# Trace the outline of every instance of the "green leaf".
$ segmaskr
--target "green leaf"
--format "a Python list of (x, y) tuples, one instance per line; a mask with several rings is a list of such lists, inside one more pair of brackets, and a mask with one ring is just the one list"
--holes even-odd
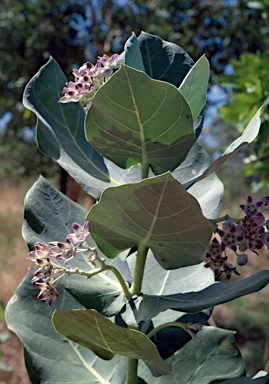
[(85, 113), (78, 103), (61, 104), (58, 101), (61, 96), (62, 90), (66, 83), (66, 78), (55, 60), (51, 58), (30, 81), (25, 90), (23, 100), (25, 107), (33, 111), (36, 115), (38, 119), (36, 135), (39, 149), (46, 155), (52, 158), (72, 176), (86, 191), (96, 198), (99, 198), (102, 190), (108, 186), (121, 184), (123, 179), (127, 182), (130, 174), (131, 181), (138, 181), (140, 177), (140, 170), (123, 171), (97, 153), (85, 137), (84, 126)]
[[(30, 272), (17, 289), (6, 310), (6, 321), (10, 329), (17, 334), (23, 344), (27, 368), (32, 384), (43, 382), (54, 384), (59, 383), (112, 383), (116, 384), (124, 382), (127, 362), (117, 356), (113, 357), (113, 362), (104, 362), (96, 357), (92, 352), (76, 346), (70, 342), (66, 342), (66, 338), (59, 336), (54, 330), (51, 323), (52, 309), (43, 302), (36, 300), (39, 290), (30, 282), (33, 276)], [(56, 190), (46, 179), (40, 177), (27, 194), (25, 200), (25, 217), (23, 227), (23, 236), (31, 249), (36, 241), (48, 243), (53, 240), (64, 241), (67, 234), (73, 232), (72, 222), (84, 223), (86, 211), (81, 207)], [(118, 312), (122, 307), (122, 289), (114, 275), (105, 272), (87, 280), (87, 293), (90, 299), (87, 306), (95, 307), (111, 316), (113, 312)], [(69, 292), (80, 294), (80, 290), (84, 288), (85, 278), (78, 275), (64, 278), (57, 286), (57, 290), (61, 296), (59, 300), (56, 300), (53, 306), (62, 310), (69, 310), (83, 306), (71, 296)], [(69, 262), (68, 266), (72, 267), (85, 268), (84, 258), (77, 255), (74, 259)], [(117, 259), (117, 267), (128, 282), (128, 268), (126, 264)], [(89, 240), (91, 246), (95, 246), (93, 241)], [(100, 257), (104, 257), (100, 252)]]
[(101, 154), (123, 168), (127, 168), (140, 162), (145, 166), (151, 165), (155, 174), (159, 174), (174, 169), (183, 161), (194, 142), (194, 133), (192, 115), (188, 103), (178, 90), (170, 84), (152, 79), (144, 73), (122, 64), (120, 69), (102, 86), (92, 99), (92, 104), (87, 114), (85, 125), (87, 139)]
[(152, 295), (146, 295), (136, 300), (140, 303), (138, 312), (137, 321), (147, 320), (150, 319), (156, 315), (161, 311), (168, 309), (176, 309), (183, 312), (190, 313), (194, 313), (235, 299), (242, 296), (247, 295), (260, 290), (266, 286), (269, 282), (269, 271), (263, 270), (251, 276), (242, 280), (228, 283), (216, 283), (198, 292), (193, 292), (178, 294), (158, 296)]
[(146, 73), (151, 77), (151, 78), (168, 82), (178, 87), (194, 63), (192, 59), (182, 48), (175, 44), (164, 40), (157, 36), (156, 36), (143, 32), (138, 37), (138, 41), (140, 48)]
[(195, 121), (204, 106), (206, 102), (206, 98), (209, 79), (210, 73), (210, 69), (208, 61), (205, 56), (202, 56), (194, 65), (190, 70), (179, 87), (179, 91), (183, 94), (185, 98), (188, 102), (191, 108), (193, 119)]
[(103, 273), (86, 280), (84, 276), (69, 276), (63, 279), (61, 283), (64, 288), (81, 304), (88, 309), (94, 309), (106, 316), (110, 317), (120, 312), (120, 311), (126, 302), (126, 298), (120, 286), (115, 282), (110, 277)]
[(194, 146), (192, 147), (183, 163), (172, 172), (172, 174), (178, 181), (182, 183), (185, 189), (197, 199), (201, 207), (204, 216), (210, 219), (214, 219), (219, 216), (222, 206), (222, 201), (224, 190), (223, 184), (215, 173), (209, 174), (211, 175), (194, 184), (192, 179), (206, 170), (212, 162), (211, 158), (200, 145), (196, 142)]
[(159, 264), (165, 269), (173, 269), (196, 264), (203, 260), (205, 249), (211, 237), (212, 231), (211, 223), (203, 216), (199, 205), (195, 198), (185, 191), (181, 184), (168, 172), (163, 175), (144, 180), (140, 182), (106, 189), (103, 193), (100, 202), (92, 207), (86, 218), (90, 223), (91, 235), (102, 252), (109, 257), (113, 258), (122, 251), (140, 245), (150, 248)]
[(242, 148), (250, 143), (258, 136), (261, 120), (260, 118), (262, 110), (262, 106), (256, 113), (251, 120), (243, 132), (241, 136), (234, 141), (226, 150), (221, 157), (217, 159), (205, 170), (201, 176), (196, 179), (200, 180), (203, 179), (212, 173)]
[[(197, 265), (170, 270), (163, 269), (158, 263), (149, 249), (147, 256), (147, 260), (143, 276), (143, 280), (141, 289), (141, 293), (145, 295), (166, 295), (195, 291), (199, 291), (211, 285), (215, 282), (214, 274), (212, 270), (204, 267), (204, 262)], [(166, 310), (165, 312), (161, 312), (155, 317), (151, 319), (154, 327), (156, 327), (167, 322), (175, 321), (185, 314), (178, 311)], [(139, 321), (136, 321), (134, 307), (126, 304), (125, 310), (121, 314), (122, 319), (128, 324), (139, 325)], [(131, 273), (134, 274), (137, 257), (134, 253), (126, 259)]]
[(124, 46), (125, 56), (125, 64), (135, 69), (145, 72), (145, 69), (142, 56), (140, 49), (139, 44), (137, 37), (133, 31), (131, 37), (127, 40)]
[[(36, 241), (47, 243), (51, 241), (60, 241), (65, 242), (66, 235), (73, 232), (72, 223), (75, 222), (82, 224), (85, 220), (86, 211), (79, 205), (73, 202), (64, 195), (59, 192), (44, 178), (40, 177), (39, 179), (28, 192), (25, 201), (25, 218), (23, 228), (23, 236), (31, 249)], [(61, 280), (61, 284), (77, 299), (79, 303), (89, 308), (93, 308), (109, 316), (119, 312), (125, 303), (125, 297), (118, 281), (113, 273), (106, 271), (87, 280), (83, 276), (77, 275), (69, 276)], [(107, 263), (116, 266), (126, 281), (131, 281), (130, 273), (126, 262), (122, 262), (118, 259), (116, 260), (106, 259), (104, 255), (98, 250), (99, 256), (105, 258)], [(79, 255), (72, 260), (67, 264), (72, 268), (90, 269), (85, 262), (83, 257)], [(92, 239), (87, 239), (92, 248), (96, 246)]]
[(224, 187), (222, 182), (214, 172), (207, 177), (197, 182), (188, 189), (188, 192), (196, 198), (200, 205), (203, 213), (206, 218), (210, 219), (214, 219), (219, 216), (222, 208), (222, 201), (224, 193)]
[(86, 211), (83, 207), (69, 199), (50, 184), (44, 177), (40, 176), (27, 193), (24, 206), (24, 219), (22, 231), (25, 240), (30, 248), (32, 249), (36, 241), (47, 243), (51, 241), (66, 241), (66, 235), (73, 232), (72, 223), (74, 222), (83, 223), (85, 220)]
[[(204, 268), (205, 263), (203, 262), (196, 265), (170, 270), (166, 270), (161, 267), (154, 257), (151, 250), (148, 251), (146, 266), (145, 264), (144, 276), (142, 284), (141, 293), (148, 295), (161, 295), (159, 296), (194, 291), (199, 291), (215, 283), (214, 272), (209, 268)], [(126, 259), (131, 273), (134, 273), (137, 256), (133, 254)], [(174, 284), (176, 280), (177, 284)]]
[(167, 361), (171, 363), (173, 375), (162, 377), (155, 379), (150, 378), (147, 372), (142, 365), (140, 365), (139, 374), (145, 381), (154, 384), (173, 384), (177, 383), (200, 384), (212, 384), (215, 380), (217, 381), (243, 375), (245, 370), (243, 361), (234, 339), (234, 332), (213, 327), (205, 327), (199, 333), (199, 338), (208, 344), (206, 346), (196, 340), (192, 340), (181, 349), (180, 352), (170, 357)]
[[(123, 383), (127, 367), (127, 361), (119, 356), (115, 356), (111, 361), (104, 361), (96, 356), (93, 352), (77, 345), (55, 332), (51, 320), (53, 310), (44, 303), (36, 300), (38, 289), (30, 282), (32, 275), (29, 275), (16, 290), (6, 309), (6, 321), (10, 329), (17, 334), (21, 341), (24, 349), (25, 361), (30, 380), (32, 384), (45, 383), (49, 384), (76, 383), (84, 384), (88, 383), (115, 384)], [(56, 288), (61, 295), (60, 301), (54, 303), (54, 307), (64, 310), (70, 310), (75, 307), (80, 308), (81, 306), (60, 286)]]
[(147, 365), (154, 376), (166, 375), (171, 372), (170, 367), (160, 356), (155, 345), (141, 332), (124, 328), (116, 325), (106, 318), (94, 310), (74, 310), (66, 312), (55, 311), (52, 319), (56, 331), (62, 334), (81, 345), (94, 351), (97, 349), (98, 353), (102, 350), (104, 354), (118, 354), (135, 359), (142, 359)]

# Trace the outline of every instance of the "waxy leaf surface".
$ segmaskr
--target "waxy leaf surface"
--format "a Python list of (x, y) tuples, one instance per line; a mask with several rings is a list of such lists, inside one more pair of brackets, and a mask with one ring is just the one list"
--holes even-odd
[(53, 323), (56, 330), (70, 339), (85, 347), (94, 351), (98, 354), (101, 352), (109, 355), (119, 354), (131, 358), (144, 360), (154, 376), (166, 375), (171, 372), (170, 366), (161, 358), (155, 345), (150, 341), (146, 335), (138, 331), (121, 327), (115, 324), (94, 310), (73, 310), (65, 312), (56, 311), (53, 316)]
[(131, 37), (127, 40), (124, 46), (125, 62), (125, 64), (135, 69), (145, 72), (145, 69), (141, 52), (138, 39), (137, 38), (134, 32), (133, 31)]
[(200, 205), (204, 216), (210, 219), (214, 219), (219, 216), (222, 206), (222, 201), (224, 190), (223, 184), (216, 174), (217, 173), (212, 173), (207, 177), (193, 184), (192, 180), (195, 175), (199, 175), (207, 169), (212, 162), (211, 158), (200, 145), (196, 142), (194, 146), (192, 147), (183, 163), (178, 166), (172, 173), (173, 176), (181, 183), (182, 183), (185, 189), (196, 198)]
[(183, 94), (185, 98), (188, 102), (191, 108), (193, 119), (195, 121), (204, 106), (206, 102), (206, 98), (209, 79), (210, 74), (210, 70), (209, 63), (205, 56), (202, 56), (194, 65), (190, 70), (179, 87), (179, 91)]
[[(36, 241), (47, 243), (51, 241), (60, 241), (65, 242), (66, 235), (73, 232), (72, 223), (75, 222), (82, 224), (85, 220), (86, 211), (79, 205), (73, 202), (64, 195), (58, 192), (45, 178), (41, 177), (28, 192), (25, 201), (25, 216), (23, 228), (23, 235), (30, 248), (32, 249)], [(119, 282), (111, 272), (106, 271), (87, 280), (83, 276), (77, 275), (70, 276), (62, 279), (61, 284), (83, 305), (87, 304), (87, 308), (93, 308), (106, 315), (111, 316), (120, 311), (124, 303), (124, 296)], [(107, 258), (107, 263), (115, 265), (122, 275), (125, 281), (131, 281), (131, 278), (127, 263), (118, 259), (112, 260)], [(90, 266), (85, 261), (83, 255), (78, 255), (68, 263), (68, 267), (90, 270)], [(88, 238), (88, 242), (92, 248), (96, 246), (92, 239)], [(99, 252), (99, 257), (105, 257), (100, 251)]]
[(205, 345), (196, 340), (192, 340), (187, 344), (176, 354), (166, 360), (172, 364), (172, 369), (173, 375), (162, 377), (155, 379), (151, 379), (143, 365), (140, 365), (139, 374), (147, 383), (154, 384), (173, 384), (177, 383), (200, 384), (209, 384), (223, 380), (244, 375), (245, 371), (244, 363), (234, 339), (234, 332), (214, 327), (205, 327), (198, 333), (198, 337), (208, 345)]
[[(91, 351), (75, 346), (65, 338), (56, 333), (52, 326), (51, 319), (53, 309), (49, 307), (42, 301), (37, 301), (37, 296), (40, 291), (31, 282), (33, 274), (29, 272), (27, 276), (16, 290), (6, 309), (6, 321), (9, 328), (18, 335), (23, 345), (26, 362), (32, 383), (48, 382), (52, 384), (77, 382), (110, 383), (117, 384), (124, 381), (126, 370), (125, 359), (113, 358), (114, 363), (104, 362), (95, 356)], [(25, 215), (23, 227), (23, 235), (30, 248), (33, 249), (35, 242), (64, 241), (67, 234), (73, 232), (72, 225), (73, 221), (83, 224), (86, 212), (83, 208), (60, 193), (44, 178), (40, 177), (27, 194), (25, 200)], [(104, 272), (87, 280), (87, 291), (89, 299), (87, 304), (89, 308), (96, 308), (110, 316), (121, 310), (123, 304), (121, 287), (113, 274)], [(75, 298), (85, 286), (83, 284), (86, 280), (83, 276), (78, 275), (65, 278), (57, 285), (57, 290), (61, 296), (52, 306), (61, 310), (70, 310), (74, 308), (82, 308), (83, 303), (78, 302)], [(85, 262), (82, 255), (78, 255), (68, 263), (68, 267), (89, 268)], [(128, 267), (124, 263), (117, 260), (117, 265), (124, 277), (128, 281)], [(94, 242), (90, 239), (90, 245), (95, 246)], [(116, 260), (108, 260), (110, 264)], [(75, 292), (74, 297), (69, 292)], [(100, 252), (100, 257), (104, 257)]]
[[(22, 343), (24, 351), (24, 355), (30, 381), (33, 384), (47, 383), (48, 384), (68, 384), (72, 383), (77, 384), (93, 383), (98, 384), (116, 384), (123, 383), (126, 374), (127, 364), (127, 359), (118, 355), (109, 361), (105, 361), (97, 356), (91, 351), (75, 344), (56, 332), (53, 327), (51, 319), (54, 310), (48, 306), (43, 302), (38, 301), (37, 297), (39, 290), (30, 282), (33, 275), (29, 274), (22, 282), (9, 302), (5, 314), (8, 327), (18, 336)], [(54, 303), (53, 308), (57, 308), (60, 310), (69, 310), (82, 307), (61, 285), (56, 288), (61, 296), (59, 300)]]
[[(182, 268), (170, 270), (166, 270), (161, 267), (154, 257), (151, 250), (148, 251), (146, 266), (145, 264), (144, 276), (142, 284), (141, 293), (148, 295), (168, 295), (177, 293), (181, 293), (193, 291), (199, 291), (215, 283), (214, 272), (209, 268), (204, 268), (204, 262), (199, 264)], [(133, 254), (127, 258), (126, 261), (132, 274), (134, 273), (136, 260), (137, 259), (136, 254)]]
[(140, 303), (138, 311), (137, 322), (150, 319), (162, 311), (169, 309), (174, 309), (188, 313), (195, 313), (200, 311), (232, 300), (242, 296), (247, 295), (260, 290), (266, 286), (269, 282), (269, 271), (263, 270), (251, 276), (242, 280), (226, 283), (216, 283), (198, 292), (192, 292), (180, 294), (166, 295), (160, 296), (146, 295), (138, 300)]
[(156, 36), (143, 32), (137, 38), (142, 56), (144, 67), (147, 74), (152, 78), (170, 83), (178, 87), (194, 63), (192, 59), (182, 48), (175, 44), (164, 40), (157, 36)]
[(39, 149), (46, 155), (52, 158), (72, 176), (86, 191), (96, 198), (99, 198), (102, 190), (111, 185), (119, 185), (128, 181), (129, 175), (132, 182), (137, 181), (140, 177), (140, 172), (134, 173), (134, 170), (124, 171), (109, 161), (104, 159), (91, 145), (85, 138), (84, 127), (85, 112), (78, 103), (74, 103), (62, 104), (58, 102), (67, 80), (64, 74), (55, 60), (51, 58), (30, 81), (25, 90), (23, 99), (24, 105), (35, 113), (38, 119), (36, 136)]
[(139, 182), (118, 187), (108, 188), (102, 195), (100, 202), (91, 208), (87, 218), (92, 236), (100, 249), (108, 257), (114, 257), (123, 250), (137, 246), (141, 246), (150, 248), (159, 264), (165, 269), (172, 269), (197, 264), (203, 260), (205, 249), (211, 237), (212, 231), (211, 223), (204, 217), (197, 201), (193, 196), (186, 192), (180, 183), (168, 172), (168, 173)]
[(86, 135), (89, 142), (104, 156), (123, 168), (127, 168), (140, 162), (145, 166), (150, 165), (156, 175), (176, 168), (185, 158), (188, 152), (194, 143), (194, 134), (192, 114), (187, 101), (173, 85), (152, 79), (144, 73), (122, 64), (120, 69), (102, 86), (93, 98), (91, 107), (87, 113), (86, 122)]

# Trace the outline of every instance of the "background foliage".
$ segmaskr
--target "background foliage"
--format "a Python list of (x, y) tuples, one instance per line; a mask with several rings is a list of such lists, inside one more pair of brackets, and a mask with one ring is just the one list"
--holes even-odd
[(191, 1), (153, 0), (142, 1), (84, 0), (49, 1), (45, 0), (27, 1), (3, 0), (0, 5), (0, 50), (4, 55), (0, 65), (0, 157), (1, 163), (0, 174), (17, 176), (24, 174), (53, 173), (56, 168), (46, 157), (40, 155), (33, 141), (35, 122), (33, 115), (22, 107), (22, 93), (27, 81), (48, 59), (49, 55), (53, 56), (66, 74), (71, 73), (71, 68), (87, 60), (93, 60), (102, 53), (118, 52), (133, 30), (137, 34), (143, 30), (180, 45), (196, 60), (204, 53), (210, 62), (212, 71), (211, 84), (215, 82), (215, 74), (222, 73), (231, 59), (238, 59), (243, 52), (255, 53), (259, 51), (263, 52), (269, 43), (266, 7), (262, 2), (255, 2), (255, 7), (245, 0), (230, 1), (210, 0)]

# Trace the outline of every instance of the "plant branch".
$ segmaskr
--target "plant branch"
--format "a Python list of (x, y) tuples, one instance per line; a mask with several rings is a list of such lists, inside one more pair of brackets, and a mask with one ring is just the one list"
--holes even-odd
[[(70, 269), (66, 268), (58, 264), (54, 264), (58, 267), (57, 273), (63, 272), (63, 275), (57, 277), (54, 283), (64, 276), (68, 276), (70, 275), (77, 274), (85, 276), (87, 279), (102, 272), (106, 270), (111, 270), (117, 278), (120, 284), (127, 299), (131, 299), (132, 295), (127, 286), (127, 285), (119, 271), (114, 267), (106, 264), (104, 259), (99, 257), (98, 253), (96, 248), (91, 248), (87, 250), (82, 250), (83, 252), (90, 251), (93, 255), (88, 261), (94, 269), (90, 271), (80, 270), (82, 269), (76, 268)], [(100, 268), (96, 268), (96, 260), (100, 264)]]

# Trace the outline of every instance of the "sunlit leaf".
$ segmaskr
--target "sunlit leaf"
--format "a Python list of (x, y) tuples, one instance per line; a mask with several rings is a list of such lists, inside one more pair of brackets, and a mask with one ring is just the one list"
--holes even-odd
[(184, 79), (179, 88), (179, 90), (184, 96), (190, 105), (194, 121), (196, 119), (204, 106), (206, 102), (206, 98), (209, 79), (210, 73), (209, 63), (205, 56), (202, 56), (194, 65), (190, 70)]
[(125, 328), (116, 325), (106, 318), (97, 312), (92, 310), (73, 310), (65, 312), (56, 311), (53, 316), (53, 323), (56, 330), (70, 339), (85, 347), (94, 351), (98, 354), (102, 353), (106, 356), (107, 355), (119, 354), (134, 359), (142, 359), (147, 365), (154, 376), (166, 375), (171, 372), (170, 367), (160, 356), (155, 345), (150, 341), (146, 335), (138, 331)]
[(140, 48), (146, 73), (152, 78), (168, 82), (178, 87), (194, 63), (192, 59), (182, 48), (175, 44), (164, 40), (157, 36), (152, 35), (142, 31), (138, 37), (138, 41)]
[(185, 190), (179, 182), (178, 183), (169, 172), (163, 175), (144, 180), (140, 182), (106, 189), (99, 203), (92, 207), (87, 217), (89, 221), (91, 235), (103, 253), (113, 259), (120, 251), (141, 245), (150, 248), (159, 264), (166, 269), (172, 269), (197, 264), (203, 260), (205, 249), (211, 237), (212, 231), (211, 223), (203, 216), (197, 200)]
[(194, 146), (192, 147), (183, 163), (178, 166), (172, 173), (172, 174), (178, 181), (182, 183), (185, 189), (197, 199), (201, 207), (204, 216), (210, 219), (214, 219), (219, 216), (222, 206), (222, 201), (224, 190), (223, 184), (215, 173), (210, 174), (209, 176), (194, 184), (192, 180), (197, 174), (198, 176), (208, 168), (212, 162), (211, 158), (200, 145), (196, 142)]
[(234, 141), (218, 159), (217, 158), (197, 180), (201, 180), (213, 172), (221, 166), (225, 162), (240, 150), (240, 149), (249, 144), (256, 138), (259, 132), (261, 120), (260, 118), (262, 110), (262, 106), (256, 113), (251, 120), (243, 132), (241, 136)]
[[(127, 182), (131, 171), (124, 171), (109, 161), (104, 159), (91, 145), (85, 138), (84, 127), (85, 112), (78, 103), (74, 103), (62, 104), (58, 102), (62, 94), (62, 90), (65, 85), (67, 80), (56, 61), (52, 57), (30, 81), (25, 89), (23, 101), (25, 106), (36, 114), (38, 120), (36, 137), (39, 149), (46, 155), (52, 158), (62, 167), (89, 193), (96, 198), (99, 198), (103, 189), (112, 185), (120, 185), (123, 181)], [(140, 177), (139, 169), (135, 176), (132, 169), (131, 181), (137, 181)]]
[(131, 37), (127, 40), (124, 46), (125, 58), (125, 64), (135, 69), (145, 72), (145, 69), (142, 56), (140, 49), (138, 40), (133, 31)]
[(120, 69), (101, 87), (94, 97), (86, 118), (86, 135), (88, 140), (102, 155), (111, 160), (121, 167), (127, 168), (140, 162), (145, 166), (150, 165), (156, 175), (174, 169), (183, 161), (194, 142), (194, 133), (192, 115), (188, 103), (178, 90), (170, 84), (152, 79), (144, 73), (122, 64)]

